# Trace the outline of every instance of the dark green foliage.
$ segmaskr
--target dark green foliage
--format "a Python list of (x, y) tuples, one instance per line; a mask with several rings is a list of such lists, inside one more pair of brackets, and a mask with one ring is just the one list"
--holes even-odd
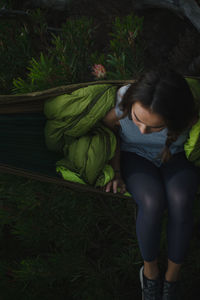
[(62, 25), (62, 29), (58, 35), (52, 33), (50, 42), (38, 58), (32, 58), (27, 69), (29, 71), (27, 79), (18, 78), (13, 80), (14, 87), (13, 91), (21, 93), (36, 91), (77, 82), (83, 82), (88, 80), (88, 66), (90, 61), (89, 58), (91, 54), (93, 43), (93, 36), (95, 29), (92, 20), (84, 17), (73, 20), (69, 20), (64, 24)]
[(30, 38), (27, 31), (25, 27), (18, 27), (17, 21), (11, 21), (9, 22), (5, 21), (1, 21), (0, 24), (1, 27), (0, 32), (0, 84), (1, 94), (7, 93), (11, 90), (12, 86), (12, 81), (14, 76), (23, 76), (24, 69), (25, 69), (31, 56), (35, 55), (34, 54), (33, 50), (30, 43)]
[(123, 18), (116, 17), (113, 23), (113, 28), (110, 34), (112, 38), (110, 41), (110, 54), (108, 54), (107, 64), (109, 65), (108, 72), (108, 77), (114, 79), (129, 79), (140, 75), (144, 69), (144, 63), (143, 65), (145, 45), (144, 47), (144, 42), (139, 38), (142, 31), (143, 19), (133, 14), (131, 14)]
[(100, 25), (95, 23), (93, 19), (88, 17), (69, 18), (64, 22), (60, 24), (60, 28), (56, 28), (52, 31), (47, 24), (45, 13), (38, 9), (30, 11), (26, 16), (14, 19), (0, 19), (0, 84), (1, 94), (12, 93), (23, 93), (42, 90), (72, 83), (91, 81), (99, 79), (92, 74), (92, 67), (96, 64), (102, 64), (106, 70), (105, 79), (130, 79), (140, 74), (143, 70), (144, 43), (140, 37), (142, 29), (143, 19), (131, 14), (122, 18), (117, 17), (112, 20), (112, 28), (110, 33), (108, 33), (110, 40), (108, 44), (104, 49), (98, 50), (98, 40), (95, 40), (95, 36), (100, 28)]
[(39, 52), (45, 49), (48, 43), (47, 40), (47, 25), (44, 17), (39, 9), (38, 10), (31, 12), (28, 17), (24, 18), (23, 17), (17, 18), (6, 19), (4, 18), (0, 19), (0, 86), (1, 94), (5, 94), (10, 93), (13, 87), (13, 78), (21, 78), (20, 81), (21, 83), (26, 76), (27, 70), (26, 69), (32, 57), (38, 57)]
[(109, 34), (110, 39), (109, 44), (105, 52), (100, 54), (96, 50), (91, 56), (91, 62), (98, 64), (102, 64), (106, 69), (106, 74), (105, 79), (111, 79), (117, 80), (124, 79), (130, 79), (135, 78), (141, 75), (144, 70), (144, 60), (145, 44), (141, 37), (143, 26), (143, 17), (139, 17), (133, 13), (123, 17), (115, 17), (112, 22), (112, 28)]
[[(124, 285), (128, 284), (130, 280), (134, 280), (134, 268), (142, 262), (135, 237), (134, 212), (134, 205), (130, 201), (97, 198), (87, 194), (78, 197), (75, 192), (48, 185), (13, 177), (1, 175), (1, 207), (0, 211), (1, 217), (0, 221), (1, 227), (1, 252), (0, 261), (2, 261), (6, 276), (0, 283), (2, 290), (6, 290), (9, 278), (14, 292), (16, 288), (23, 299), (36, 299), (45, 290), (48, 296), (51, 290), (52, 296), (59, 288), (60, 300), (67, 296), (71, 299), (111, 299), (123, 293)], [(30, 298), (25, 298), (28, 293)], [(3, 261), (9, 261), (8, 265)]]

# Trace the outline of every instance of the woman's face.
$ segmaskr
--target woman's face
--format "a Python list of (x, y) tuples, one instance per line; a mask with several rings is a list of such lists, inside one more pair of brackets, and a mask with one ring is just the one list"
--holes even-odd
[(165, 123), (163, 119), (160, 115), (154, 113), (150, 110), (144, 107), (139, 103), (141, 102), (135, 102), (132, 106), (131, 114), (133, 122), (137, 125), (139, 129), (142, 134), (146, 134), (154, 132), (158, 132), (165, 128), (166, 127)]

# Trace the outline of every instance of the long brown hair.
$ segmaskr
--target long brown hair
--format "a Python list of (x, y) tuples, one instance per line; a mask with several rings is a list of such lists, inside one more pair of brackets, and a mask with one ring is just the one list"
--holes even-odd
[(131, 84), (124, 95), (119, 107), (124, 113), (122, 118), (127, 115), (130, 117), (132, 106), (135, 102), (139, 102), (144, 108), (151, 109), (152, 112), (160, 115), (164, 119), (168, 132), (165, 146), (161, 154), (162, 161), (165, 162), (169, 160), (171, 156), (170, 150), (170, 146), (178, 137), (181, 133), (190, 127), (193, 121), (197, 119), (198, 115), (198, 111), (192, 93), (188, 84), (182, 75), (172, 70), (157, 70), (148, 72), (144, 75), (135, 83)]

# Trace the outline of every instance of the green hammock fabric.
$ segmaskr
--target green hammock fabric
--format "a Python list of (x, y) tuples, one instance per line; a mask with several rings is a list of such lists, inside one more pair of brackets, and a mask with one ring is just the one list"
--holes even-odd
[(0, 163), (11, 165), (16, 168), (20, 168), (34, 172), (38, 172), (41, 174), (54, 176), (59, 177), (55, 169), (55, 162), (63, 157), (59, 154), (55, 153), (48, 150), (45, 144), (44, 137), (44, 128), (46, 120), (44, 115), (41, 113), (27, 113), (25, 114), (9, 114), (0, 116)]

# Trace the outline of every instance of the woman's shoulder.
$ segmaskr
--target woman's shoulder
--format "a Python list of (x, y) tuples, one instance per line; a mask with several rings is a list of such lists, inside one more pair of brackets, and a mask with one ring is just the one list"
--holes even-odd
[(117, 90), (116, 98), (116, 102), (115, 107), (114, 107), (107, 113), (103, 119), (103, 123), (107, 126), (112, 129), (116, 128), (117, 127), (115, 126), (120, 127), (120, 123), (119, 121), (124, 112), (119, 108), (119, 104), (120, 104), (123, 98), (123, 96), (128, 88), (129, 88), (130, 84), (122, 86)]
[(123, 97), (130, 85), (130, 84), (126, 85), (125, 85), (119, 88), (117, 92), (116, 98), (116, 102), (115, 109), (116, 115), (118, 116), (119, 120), (123, 114), (123, 112), (120, 108), (120, 104), (123, 98)]
[(121, 102), (122, 99), (125, 93), (130, 86), (132, 84), (127, 84), (129, 85), (124, 85), (119, 88), (117, 92), (117, 102)]

